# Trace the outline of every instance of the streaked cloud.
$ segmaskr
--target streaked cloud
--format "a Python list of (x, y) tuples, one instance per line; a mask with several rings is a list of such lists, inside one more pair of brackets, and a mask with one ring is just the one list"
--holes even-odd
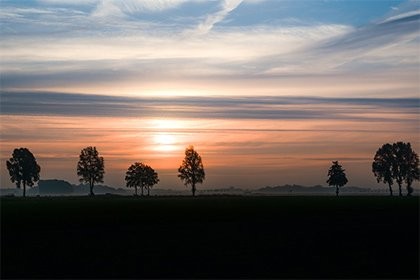
[[(417, 11), (394, 13), (386, 19), (362, 27), (331, 23), (280, 25), (226, 26), (213, 28), (216, 22), (223, 23), (230, 13), (241, 5), (261, 5), (257, 3), (236, 1), (192, 2), (127, 1), (104, 1), (105, 5), (115, 6), (124, 13), (132, 15), (155, 9), (144, 3), (161, 6), (160, 13), (165, 13), (164, 7), (187, 7), (186, 5), (198, 5), (194, 17), (181, 16), (169, 17), (164, 21), (153, 21), (147, 16), (118, 18), (115, 23), (112, 17), (106, 16), (104, 21), (92, 17), (101, 2), (88, 2), (92, 7), (78, 10), (72, 6), (59, 6), (13, 9), (7, 6), (3, 10), (2, 22), (5, 27), (2, 31), (4, 39), (0, 45), (2, 56), (2, 83), (4, 88), (42, 89), (57, 90), (60, 86), (74, 91), (86, 87), (89, 82), (98, 85), (103, 81), (112, 92), (122, 84), (130, 84), (131, 91), (142, 92), (142, 80), (149, 82), (154, 81), (155, 85), (176, 80), (188, 84), (191, 79), (201, 79), (212, 85), (215, 77), (222, 88), (226, 80), (240, 80), (293, 77), (299, 77), (303, 81), (310, 77), (335, 75), (340, 74), (349, 78), (359, 75), (385, 77), (378, 84), (389, 81), (396, 71), (401, 75), (412, 75), (417, 66), (418, 42), (418, 22)], [(200, 25), (204, 26), (204, 33), (200, 35), (191, 31)], [(412, 78), (411, 86), (416, 87), (416, 81)], [(203, 12), (198, 7), (205, 7), (209, 11)], [(280, 88), (283, 81), (272, 88)], [(109, 85), (114, 80), (115, 86)]]
[(215, 24), (221, 21), (232, 11), (239, 6), (242, 2), (242, 0), (224, 0), (224, 1), (220, 10), (213, 14), (208, 15), (204, 21), (198, 25), (198, 26), (195, 32), (199, 35), (202, 35), (207, 33), (212, 29)]
[(296, 119), (331, 119), (354, 120), (373, 122), (388, 121), (407, 121), (416, 122), (420, 104), (416, 98), (336, 98), (314, 97), (275, 97), (271, 96), (247, 97), (173, 97), (159, 98), (145, 97), (141, 98), (77, 94), (49, 93), (41, 92), (2, 92), (1, 96), (1, 113), (8, 115), (56, 115), (60, 116), (137, 117), (161, 117), (163, 111), (165, 116), (176, 119), (180, 118), (207, 119)]

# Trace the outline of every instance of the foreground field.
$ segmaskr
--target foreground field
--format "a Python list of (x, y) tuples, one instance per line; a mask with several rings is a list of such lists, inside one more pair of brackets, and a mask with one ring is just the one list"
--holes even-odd
[(108, 278), (154, 278), (159, 277), (210, 278), (419, 278), (419, 197), (406, 198), (392, 197), (222, 197), (158, 197), (146, 198), (100, 196), (95, 197), (39, 198), (1, 198), (1, 278)]

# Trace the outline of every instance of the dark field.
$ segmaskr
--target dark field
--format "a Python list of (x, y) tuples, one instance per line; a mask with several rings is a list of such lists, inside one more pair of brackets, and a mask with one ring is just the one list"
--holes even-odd
[(45, 198), (1, 198), (1, 278), (8, 278), (107, 278), (154, 278), (158, 277), (201, 278), (419, 278), (419, 197), (413, 197), (280, 197), (158, 197), (146, 198), (100, 196), (95, 197)]

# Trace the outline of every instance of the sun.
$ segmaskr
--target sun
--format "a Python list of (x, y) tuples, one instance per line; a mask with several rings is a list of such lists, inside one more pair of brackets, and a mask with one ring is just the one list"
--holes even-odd
[(152, 131), (150, 142), (153, 146), (153, 150), (162, 152), (172, 152), (180, 149), (180, 146), (184, 138), (183, 134), (178, 130), (183, 130), (187, 127), (189, 127), (188, 123), (185, 122), (185, 120), (173, 119), (161, 118), (149, 120), (147, 127)]
[(155, 144), (162, 145), (171, 145), (175, 143), (175, 137), (172, 135), (165, 133), (157, 133), (154, 138)]
[(176, 149), (176, 139), (174, 135), (161, 132), (163, 133), (158, 133), (155, 135), (154, 136), (154, 142), (155, 146), (158, 150), (165, 151), (172, 151)]

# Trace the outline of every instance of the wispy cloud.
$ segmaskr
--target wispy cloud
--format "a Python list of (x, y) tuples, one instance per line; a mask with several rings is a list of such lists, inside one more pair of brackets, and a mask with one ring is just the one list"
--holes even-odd
[(74, 116), (108, 116), (143, 117), (159, 117), (164, 116), (173, 118), (214, 119), (310, 119), (331, 119), (354, 120), (371, 122), (392, 121), (416, 121), (420, 105), (417, 99), (409, 98), (333, 98), (311, 97), (189, 97), (163, 98), (141, 98), (109, 96), (36, 92), (2, 92), (1, 97), (1, 113), (6, 115), (10, 114)]
[(110, 7), (116, 7), (121, 10), (124, 10), (131, 13), (147, 10), (156, 11), (160, 11), (177, 7), (179, 5), (186, 2), (199, 1), (201, 0), (156, 0), (152, 1), (146, 0), (120, 0), (122, 1), (114, 0), (38, 0), (39, 3), (46, 5), (62, 6), (63, 5), (77, 6), (84, 5), (96, 5), (98, 10), (102, 8), (106, 10)]
[[(17, 8), (5, 5), (0, 16), (2, 23), (0, 50), (2, 57), (2, 74), (0, 78), (3, 88), (41, 89), (79, 91), (84, 88), (91, 93), (94, 86), (106, 85), (110, 92), (121, 91), (121, 84), (139, 93), (166, 83), (170, 89), (175, 84), (193, 85), (196, 79), (208, 84), (211, 92), (218, 92), (223, 88), (229, 89), (228, 81), (234, 81), (237, 86), (251, 80), (259, 87), (263, 94), (287, 91), (291, 94), (306, 94), (301, 86), (313, 79), (324, 80), (324, 86), (314, 89), (318, 95), (330, 81), (330, 77), (341, 77), (334, 82), (345, 92), (348, 84), (357, 77), (371, 78), (364, 89), (371, 88), (370, 96), (376, 96), (380, 90), (386, 95), (389, 90), (408, 96), (414, 96), (418, 85), (416, 78), (418, 47), (418, 20), (416, 12), (401, 8), (378, 22), (359, 27), (330, 23), (284, 25), (253, 25), (239, 26), (223, 25), (233, 11), (241, 6), (262, 4), (245, 1), (208, 1), (91, 1), (79, 6), (58, 2), (54, 5)], [(101, 4), (118, 12), (105, 11), (102, 19), (92, 16), (102, 9)], [(187, 33), (201, 24), (203, 34)], [(150, 18), (151, 14), (160, 14), (162, 19), (155, 21)], [(270, 79), (271, 89), (267, 91), (264, 85), (266, 79)], [(292, 83), (300, 89), (292, 90), (284, 86)], [(183, 15), (181, 11), (188, 11), (187, 7), (191, 7), (191, 15)], [(123, 17), (113, 20), (107, 13)], [(355, 91), (356, 97), (367, 94)], [(252, 90), (247, 84), (243, 92)], [(224, 28), (212, 28), (218, 23)], [(173, 14), (164, 14), (169, 10), (173, 10)]]
[(198, 26), (195, 32), (196, 33), (200, 35), (208, 33), (213, 27), (216, 24), (224, 19), (229, 13), (235, 9), (241, 4), (243, 0), (224, 0), (220, 10), (218, 12), (208, 15), (204, 21), (198, 25)]
[(98, 2), (96, 8), (91, 15), (94, 17), (101, 17), (105, 18), (114, 17), (128, 16), (139, 13), (148, 12), (158, 12), (166, 10), (175, 8), (180, 5), (191, 0), (157, 0), (153, 1), (141, 0), (127, 0), (121, 1), (103, 0)]

